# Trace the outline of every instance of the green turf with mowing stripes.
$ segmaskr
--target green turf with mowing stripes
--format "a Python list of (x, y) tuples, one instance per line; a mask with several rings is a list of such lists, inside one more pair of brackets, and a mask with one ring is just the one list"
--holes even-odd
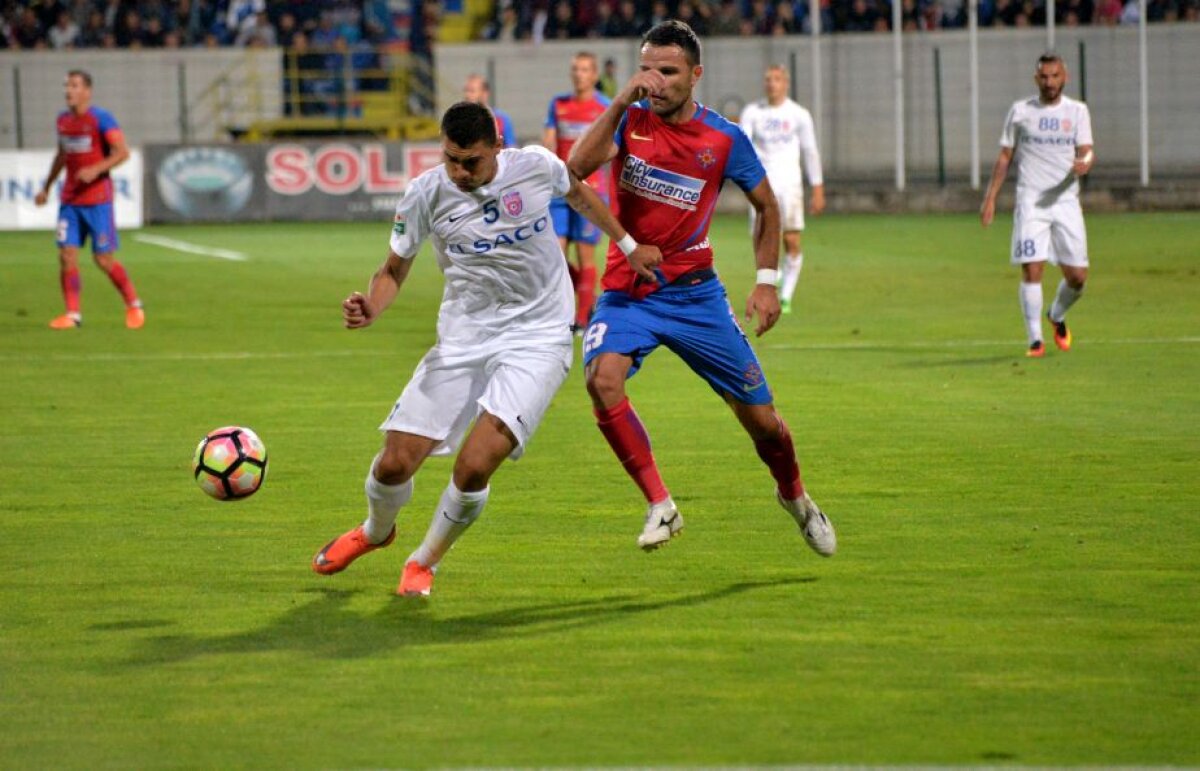
[[(61, 333), (44, 326), (61, 308), (51, 235), (0, 233), (0, 527), (5, 563), (0, 589), (0, 757), (6, 767), (349, 767), (816, 764), (1200, 765), (1200, 552), (1196, 477), (1200, 448), (1200, 215), (1088, 216), (1094, 275), (1071, 318), (1076, 350), (1026, 361), (1005, 219), (983, 232), (974, 217), (824, 217), (811, 221), (797, 311), (755, 344), (800, 452), (810, 490), (838, 527), (840, 554), (826, 561), (809, 552), (773, 499), (770, 480), (724, 405), (668, 352), (655, 353), (629, 387), (688, 528), (668, 549), (646, 556), (634, 546), (644, 506), (594, 427), (577, 364), (522, 461), (500, 470), (486, 514), (446, 559), (427, 604), (392, 597), (403, 559), (419, 540), (451, 466), (436, 458), (420, 474), (395, 545), (328, 579), (308, 571), (313, 552), (363, 517), (362, 478), (379, 441), (375, 429), (432, 339), (441, 279), (426, 252), (394, 307), (369, 331), (341, 330), (338, 304), (384, 257), (388, 224), (156, 227), (145, 232), (250, 255), (245, 263), (174, 252), (123, 233), (122, 258), (147, 301), (147, 327), (125, 331), (118, 296), (92, 265), (83, 266), (85, 327)], [(230, 422), (252, 426), (268, 445), (272, 465), (263, 491), (245, 502), (208, 501), (189, 479), (191, 451), (207, 430)], [(744, 218), (727, 217), (713, 228), (719, 266), (740, 314), (753, 273)]]

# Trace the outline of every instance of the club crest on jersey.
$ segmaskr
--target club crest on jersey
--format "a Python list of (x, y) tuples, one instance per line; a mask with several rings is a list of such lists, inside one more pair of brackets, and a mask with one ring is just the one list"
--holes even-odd
[(1072, 124), (1069, 119), (1063, 119), (1061, 122), (1061, 126), (1064, 132), (1068, 132), (1071, 130)]
[(519, 191), (514, 190), (503, 194), (501, 198), (505, 211), (511, 216), (515, 217), (520, 215), (523, 210), (523, 202)]
[(644, 198), (690, 211), (695, 211), (700, 200), (706, 183), (705, 180), (688, 176), (657, 167), (634, 155), (630, 154), (625, 158), (620, 175), (619, 182), (620, 186)]
[(404, 235), (406, 231), (406, 218), (403, 214), (397, 213), (394, 217), (393, 232), (399, 235)]
[(701, 168), (706, 170), (716, 163), (716, 156), (712, 148), (707, 147), (696, 154), (696, 159)]

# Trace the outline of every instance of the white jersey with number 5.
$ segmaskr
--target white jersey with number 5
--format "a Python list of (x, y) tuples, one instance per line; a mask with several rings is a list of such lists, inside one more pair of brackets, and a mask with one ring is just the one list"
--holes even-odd
[(823, 175), (820, 156), (817, 146), (813, 120), (809, 111), (791, 99), (785, 99), (780, 105), (772, 106), (766, 99), (747, 104), (741, 115), (739, 125), (750, 139), (766, 170), (772, 188), (777, 192), (801, 188), (801, 159), (803, 155), (803, 168), (811, 185), (823, 185)]
[(414, 179), (397, 205), (390, 242), (391, 250), (401, 258), (412, 259), (425, 239), (430, 238), (446, 282), (438, 322), (439, 342), (469, 346), (502, 336), (533, 341), (558, 342), (570, 339), (570, 325), (573, 319), (573, 295), (564, 259), (548, 213), (551, 199), (565, 195), (571, 186), (566, 165), (547, 149), (533, 146), (521, 149), (505, 149), (498, 154), (498, 170), (492, 181), (474, 191), (463, 191), (451, 182), (443, 165), (427, 171)]
[(1037, 96), (1015, 102), (1009, 111), (1000, 140), (1000, 147), (1013, 148), (1018, 170), (1016, 193), (1017, 205), (1051, 206), (1060, 200), (1078, 197), (1079, 181), (1072, 171), (1077, 146), (1089, 146), (1093, 144), (1090, 114), (1087, 105), (1063, 95), (1055, 105), (1044, 105)]

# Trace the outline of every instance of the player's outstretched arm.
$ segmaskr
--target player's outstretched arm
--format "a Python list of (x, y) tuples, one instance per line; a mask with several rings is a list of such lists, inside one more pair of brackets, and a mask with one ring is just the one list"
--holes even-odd
[(760, 336), (773, 327), (780, 317), (780, 305), (776, 286), (780, 236), (780, 215), (776, 198), (765, 175), (761, 182), (745, 194), (756, 212), (753, 243), (757, 273), (755, 286), (748, 297), (745, 316), (748, 322), (757, 315), (756, 336)]
[(658, 282), (652, 269), (662, 262), (662, 254), (657, 247), (645, 244), (638, 244), (619, 222), (595, 191), (575, 174), (571, 173), (571, 186), (566, 196), (566, 200), (570, 206), (600, 228), (625, 255), (632, 269), (639, 275), (653, 282)]
[(988, 227), (994, 219), (997, 196), (1006, 178), (1013, 154), (1013, 149), (1008, 147), (1002, 147), (993, 168), (992, 175), (980, 211), (981, 222), (984, 227)]
[(54, 156), (48, 176), (42, 188), (35, 196), (35, 206), (42, 206), (47, 202), (51, 188), (64, 167), (66, 158), (65, 153), (60, 149)]
[(372, 277), (367, 295), (357, 292), (352, 293), (342, 304), (344, 325), (349, 329), (367, 328), (394, 301), (411, 268), (412, 260), (402, 258), (390, 251), (388, 258)]

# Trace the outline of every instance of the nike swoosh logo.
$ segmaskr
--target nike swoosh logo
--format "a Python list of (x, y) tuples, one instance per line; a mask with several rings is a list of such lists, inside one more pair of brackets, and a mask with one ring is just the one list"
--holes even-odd
[(461, 524), (463, 525), (470, 524), (469, 522), (457, 520), (451, 517), (446, 511), (442, 511), (442, 516), (449, 521), (456, 524)]
[(630, 137), (635, 140), (647, 141), (651, 141), (652, 138), (648, 136), (644, 136), (640, 135), (634, 131), (630, 131)]
[(748, 392), (755, 390), (761, 387), (765, 384), (765, 381), (752, 386), (748, 385), (742, 385), (743, 391)]
[(462, 214), (457, 217), (452, 216), (448, 216), (446, 220), (450, 223), (453, 223), (468, 215)]

